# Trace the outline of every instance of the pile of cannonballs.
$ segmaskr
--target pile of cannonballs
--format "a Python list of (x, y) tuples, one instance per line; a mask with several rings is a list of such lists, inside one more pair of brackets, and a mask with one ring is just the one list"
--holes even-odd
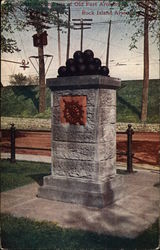
[(73, 58), (68, 59), (66, 62), (66, 66), (63, 66), (59, 67), (58, 72), (58, 77), (74, 76), (87, 75), (98, 75), (109, 76), (109, 71), (108, 67), (104, 66), (101, 66), (101, 61), (99, 58), (95, 58), (94, 55), (93, 51), (89, 49), (88, 49), (83, 52), (81, 51), (77, 51), (73, 54)]

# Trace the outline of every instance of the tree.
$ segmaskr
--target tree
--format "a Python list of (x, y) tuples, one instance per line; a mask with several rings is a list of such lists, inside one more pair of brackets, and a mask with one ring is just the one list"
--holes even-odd
[[(144, 16), (145, 18), (144, 7), (147, 5), (146, 0), (136, 0), (128, 1), (118, 0), (120, 10), (125, 10), (128, 14), (126, 17), (126, 23), (132, 24), (136, 31), (132, 34), (131, 38), (130, 49), (138, 48), (137, 47), (137, 43), (140, 37), (144, 36)], [(151, 37), (154, 37), (154, 41), (157, 42), (157, 46), (159, 47), (159, 33), (160, 9), (159, 1), (157, 0), (148, 0), (148, 5), (149, 3), (148, 9), (150, 17), (149, 20), (149, 31), (151, 35)]]
[(4, 0), (6, 1), (2, 1), (1, 6), (1, 49), (2, 53), (11, 53), (18, 52), (21, 50), (17, 47), (17, 43), (15, 39), (13, 39), (13, 34), (17, 29), (19, 30), (23, 30), (26, 24), (25, 25), (25, 20), (17, 18), (15, 14), (15, 12), (19, 12), (18, 10), (19, 6), (11, 1), (9, 0)]
[[(24, 96), (25, 100), (26, 100), (30, 99), (33, 103), (33, 104), (37, 111), (38, 111), (39, 105), (39, 98), (37, 93), (38, 91), (37, 87), (34, 85), (37, 85), (38, 87), (39, 81), (38, 76), (30, 76), (32, 75), (26, 76), (21, 73), (17, 73), (19, 74), (14, 74), (10, 76), (10, 83), (12, 86), (12, 88), (11, 88), (14, 93), (14, 96), (18, 98)], [(5, 98), (4, 103), (6, 103), (6, 99)], [(30, 112), (31, 112), (31, 110), (27, 111)], [(24, 87), (25, 85), (25, 89)]]
[(14, 74), (10, 76), (10, 84), (16, 86), (31, 85), (38, 85), (39, 80), (37, 76), (26, 76), (21, 73), (17, 73), (19, 74)]
[[(17, 46), (16, 39), (15, 41), (12, 37), (8, 37), (8, 34), (13, 34), (16, 29), (20, 31), (26, 29), (26, 31), (30, 27), (34, 27), (37, 33), (37, 37), (39, 37), (43, 34), (46, 29), (50, 28), (50, 24), (66, 27), (66, 21), (60, 18), (60, 15), (66, 14), (65, 5), (59, 4), (52, 2), (50, 5), (48, 0), (17, 0), (13, 3), (9, 0), (4, 0), (2, 4), (2, 9), (1, 7), (2, 15), (1, 40), (1, 48), (2, 52), (8, 52), (12, 53), (16, 51), (21, 51)], [(39, 112), (45, 112), (45, 69), (43, 51), (43, 44), (38, 45), (39, 67)]]
[[(26, 16), (28, 20), (28, 24), (34, 27), (37, 33), (37, 34), (34, 35), (34, 42), (36, 47), (38, 47), (39, 68), (39, 111), (40, 113), (45, 111), (46, 104), (45, 97), (45, 88), (46, 90), (45, 83), (45, 73), (44, 54), (44, 37), (45, 39), (45, 44), (47, 44), (47, 33), (43, 31), (49, 28), (46, 24), (50, 23), (49, 22), (49, 15), (47, 6), (48, 2), (44, 0), (39, 1), (25, 1), (24, 2), (24, 10), (27, 15)], [(37, 6), (38, 2), (41, 5)]]
[(137, 0), (129, 1), (125, 1), (119, 0), (119, 3), (120, 9), (125, 9), (128, 11), (128, 15), (127, 22), (132, 23), (132, 24), (136, 29), (136, 30), (132, 36), (131, 39), (130, 49), (137, 48), (136, 44), (139, 39), (140, 35), (144, 37), (144, 78), (143, 83), (142, 100), (141, 117), (141, 121), (146, 123), (147, 117), (148, 95), (149, 81), (149, 31), (154, 40), (158, 42), (157, 43), (159, 49), (160, 43), (159, 45), (160, 37), (160, 23), (159, 25), (160, 17), (160, 4), (158, 0), (143, 0), (141, 1)]
[[(19, 52), (20, 50), (17, 46), (17, 41), (13, 38), (13, 34), (16, 30), (23, 31), (24, 29), (28, 30), (30, 28), (29, 27), (33, 26), (37, 29), (33, 24), (28, 22), (28, 15), (31, 10), (37, 12), (41, 13), (40, 14), (44, 13), (46, 14), (45, 21), (46, 24), (52, 24), (57, 25), (57, 13), (61, 14), (59, 15), (67, 14), (66, 8), (64, 4), (58, 4), (54, 2), (49, 3), (51, 2), (48, 0), (17, 0), (13, 1), (9, 0), (2, 0), (1, 5), (1, 51), (6, 53), (10, 53)], [(59, 22), (60, 26), (67, 27), (67, 22), (60, 18)], [(41, 28), (41, 21), (39, 24), (39, 28)]]
[[(59, 34), (59, 40), (60, 38), (60, 25), (64, 25), (64, 21), (60, 18), (60, 14), (64, 14), (65, 12), (65, 5), (55, 3), (53, 2), (50, 6), (48, 0), (24, 0), (24, 11), (28, 20), (28, 24), (34, 27), (37, 33), (36, 38), (40, 40), (38, 47), (39, 67), (39, 112), (44, 112), (46, 104), (45, 103), (45, 71), (44, 56), (43, 45), (44, 47), (43, 38), (44, 34), (46, 37), (46, 32), (45, 30), (49, 28), (50, 24), (56, 24), (57, 22)], [(59, 47), (60, 45), (60, 40), (59, 42)]]

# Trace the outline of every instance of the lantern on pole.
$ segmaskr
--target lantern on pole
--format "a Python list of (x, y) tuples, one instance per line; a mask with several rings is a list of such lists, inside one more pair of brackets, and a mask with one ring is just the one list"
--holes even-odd
[(32, 38), (33, 36), (33, 46), (35, 47), (46, 46), (48, 44), (47, 37), (48, 35), (46, 31), (42, 32), (41, 34), (37, 34), (39, 33), (33, 35)]

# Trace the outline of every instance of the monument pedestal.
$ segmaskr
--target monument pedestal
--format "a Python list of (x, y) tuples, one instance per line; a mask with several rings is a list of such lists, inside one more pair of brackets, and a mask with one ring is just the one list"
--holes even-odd
[(102, 208), (109, 204), (111, 204), (116, 200), (120, 198), (121, 198), (121, 193), (122, 181), (121, 176), (110, 177), (110, 178), (104, 180), (99, 182), (89, 181), (84, 179), (80, 180), (78, 178), (64, 177), (60, 177), (50, 176), (44, 178), (44, 186), (39, 188), (39, 196), (43, 198), (60, 201), (74, 203), (89, 206), (95, 207)]
[(120, 85), (119, 79), (96, 75), (91, 76), (67, 77), (47, 80), (47, 85), (51, 88), (52, 112), (52, 167), (51, 176), (44, 177), (44, 183), (39, 189), (38, 197), (66, 202), (71, 202), (88, 206), (93, 206), (102, 208), (120, 198), (122, 182), (120, 176), (116, 175), (116, 90)]

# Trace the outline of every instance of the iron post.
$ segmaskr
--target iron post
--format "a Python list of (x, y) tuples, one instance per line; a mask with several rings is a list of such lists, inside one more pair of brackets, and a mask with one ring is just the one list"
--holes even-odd
[(126, 132), (127, 134), (127, 172), (129, 173), (133, 173), (132, 156), (133, 158), (132, 149), (132, 136), (134, 133), (133, 128), (132, 130), (132, 125), (130, 124), (128, 124), (128, 128)]

